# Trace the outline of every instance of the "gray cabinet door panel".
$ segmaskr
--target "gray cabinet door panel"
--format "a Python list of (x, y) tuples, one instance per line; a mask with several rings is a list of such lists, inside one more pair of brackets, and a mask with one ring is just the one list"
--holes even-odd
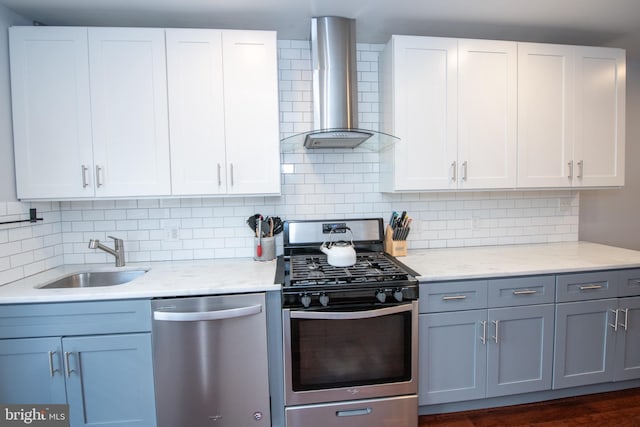
[(486, 310), (472, 310), (459, 312), (420, 315), (419, 324), (420, 331), (419, 350), (420, 357), (419, 374), (419, 404), (423, 405), (483, 398), (485, 394), (486, 380), (486, 350), (481, 338), (483, 334), (483, 324), (486, 320)]
[(619, 300), (619, 315), (618, 330), (616, 334), (616, 356), (615, 381), (635, 379), (640, 378), (640, 297), (634, 297), (632, 298), (623, 298)]
[(614, 329), (611, 325), (615, 320), (615, 311), (618, 306), (618, 299), (606, 299), (601, 300), (556, 304), (556, 324), (553, 389), (557, 389), (613, 381), (615, 341)]
[(489, 310), (488, 342), (487, 397), (492, 397), (551, 389), (552, 375), (554, 307), (552, 304), (494, 309)]

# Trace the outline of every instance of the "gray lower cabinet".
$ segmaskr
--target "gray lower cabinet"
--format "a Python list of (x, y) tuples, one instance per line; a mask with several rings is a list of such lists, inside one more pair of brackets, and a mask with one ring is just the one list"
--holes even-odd
[(0, 402), (7, 404), (42, 404), (69, 403), (70, 427), (101, 426), (153, 427), (156, 423), (151, 346), (149, 301), (105, 301), (69, 303), (0, 305)]
[(628, 380), (640, 378), (640, 297), (619, 298), (618, 318), (616, 335), (615, 366), (614, 381)]
[[(539, 276), (535, 277), (424, 284), (421, 288), (420, 341), (419, 388), (419, 405), (425, 405), (462, 401), (551, 389), (552, 379), (553, 337), (554, 311), (553, 302), (554, 276)], [(459, 310), (470, 307), (482, 309), (468, 310)]]

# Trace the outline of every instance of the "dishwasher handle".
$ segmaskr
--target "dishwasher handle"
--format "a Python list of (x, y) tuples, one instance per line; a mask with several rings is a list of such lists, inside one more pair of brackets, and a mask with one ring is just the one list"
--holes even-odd
[(248, 316), (254, 315), (259, 313), (262, 311), (262, 307), (261, 303), (256, 305), (222, 310), (195, 312), (183, 312), (161, 311), (154, 311), (153, 316), (154, 320), (165, 321), (176, 321), (180, 322), (189, 321), (201, 321), (222, 320)]

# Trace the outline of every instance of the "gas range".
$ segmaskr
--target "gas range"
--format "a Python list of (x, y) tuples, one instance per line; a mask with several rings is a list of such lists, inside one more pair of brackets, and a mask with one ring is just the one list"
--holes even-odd
[[(284, 256), (279, 259), (284, 272), (283, 285), (283, 304), (285, 308), (305, 309), (332, 308), (358, 305), (367, 307), (385, 305), (418, 299), (418, 284), (413, 272), (393, 257), (383, 252), (384, 224), (381, 218), (365, 219), (293, 221), (284, 222)], [(356, 260), (354, 264), (346, 267), (339, 267), (329, 264), (326, 255), (320, 251), (320, 246), (328, 239), (330, 233), (339, 234), (349, 230), (353, 236), (352, 242), (356, 252)]]

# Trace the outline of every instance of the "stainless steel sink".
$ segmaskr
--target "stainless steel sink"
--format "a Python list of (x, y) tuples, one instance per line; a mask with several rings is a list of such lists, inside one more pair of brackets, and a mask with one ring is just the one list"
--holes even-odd
[(109, 286), (125, 284), (146, 273), (148, 270), (125, 270), (123, 271), (92, 271), (76, 273), (68, 275), (40, 287), (40, 289), (67, 288), (74, 288), (97, 287)]

